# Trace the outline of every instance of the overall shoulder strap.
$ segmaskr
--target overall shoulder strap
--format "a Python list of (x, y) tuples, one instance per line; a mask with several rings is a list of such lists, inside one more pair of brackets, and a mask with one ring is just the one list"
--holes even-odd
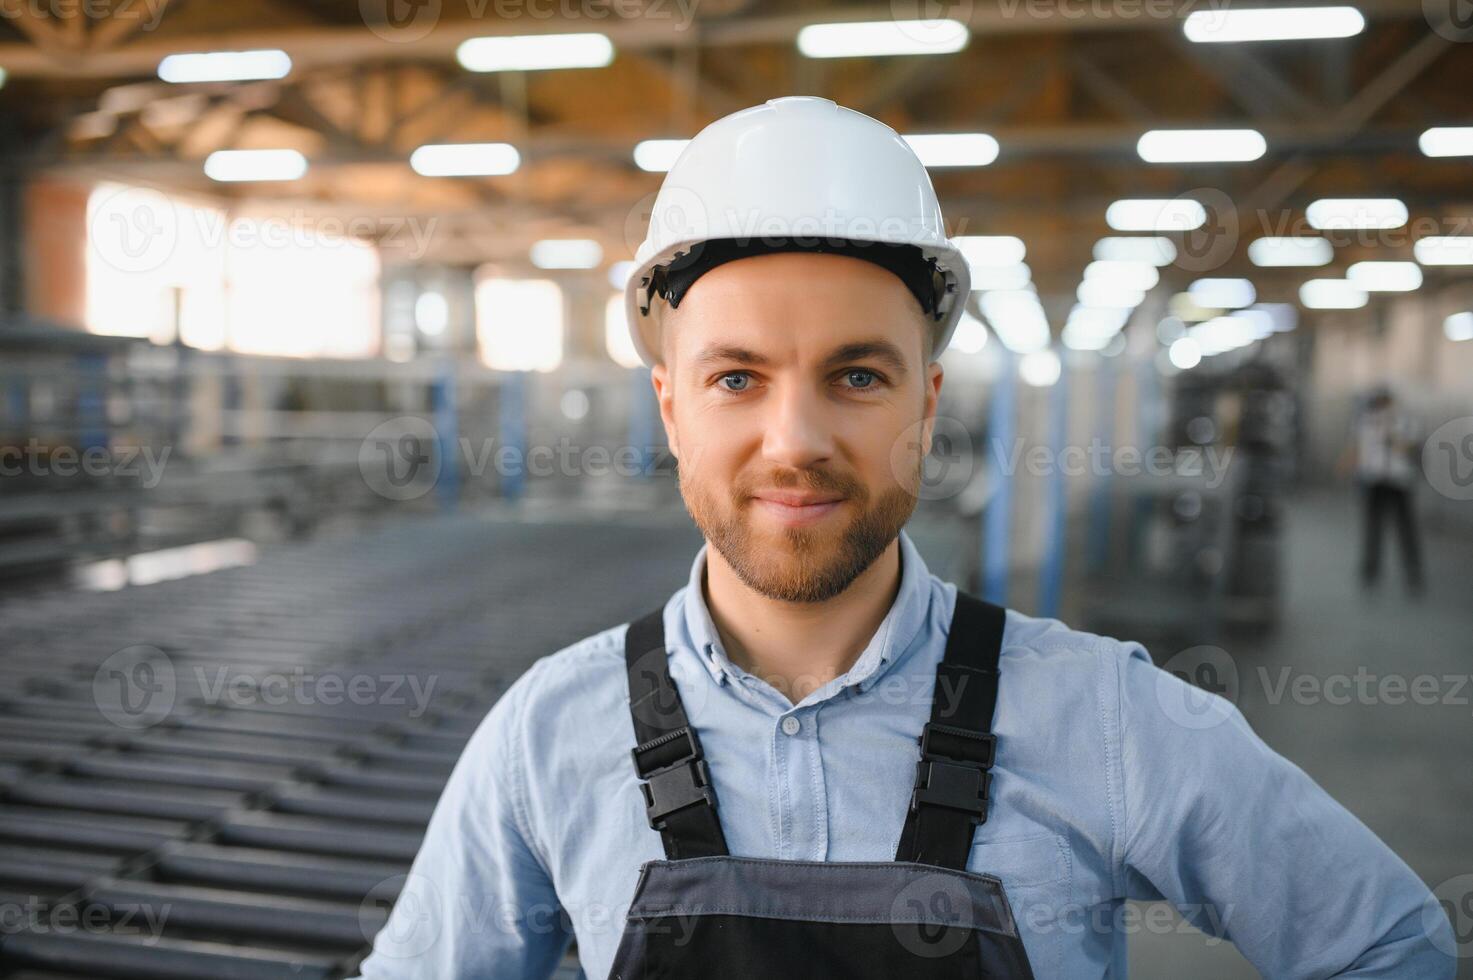
[(715, 794), (695, 729), (689, 723), (677, 689), (669, 673), (661, 609), (630, 624), (625, 642), (630, 708), (637, 745), (631, 753), (644, 796), (650, 827), (660, 832), (668, 860), (728, 854), (717, 811)]
[(931, 716), (919, 737), (920, 751), (916, 780), (895, 860), (914, 862), (964, 870), (975, 828), (987, 819), (990, 770), (995, 758), (995, 737), (991, 731), (998, 690), (999, 664), (1006, 614), (1004, 609), (959, 591), (942, 662), (938, 666)]

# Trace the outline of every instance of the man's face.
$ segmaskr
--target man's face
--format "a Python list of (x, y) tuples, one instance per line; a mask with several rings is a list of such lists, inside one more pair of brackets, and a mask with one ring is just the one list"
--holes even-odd
[(795, 252), (770, 254), (727, 262), (700, 277), (665, 321), (663, 363), (654, 368), (653, 378), (670, 444), (678, 459), (681, 490), (691, 516), (710, 543), (750, 588), (768, 597), (791, 602), (819, 602), (839, 594), (890, 545), (913, 510), (941, 382), (941, 366), (929, 363), (931, 336), (917, 300), (897, 277), (872, 263), (845, 256)]

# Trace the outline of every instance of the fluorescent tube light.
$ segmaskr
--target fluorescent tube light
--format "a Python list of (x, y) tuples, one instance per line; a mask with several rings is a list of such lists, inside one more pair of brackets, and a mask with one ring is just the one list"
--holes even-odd
[(1200, 346), (1196, 340), (1190, 337), (1182, 337), (1173, 342), (1168, 350), (1169, 359), (1174, 366), (1181, 370), (1188, 370), (1198, 365), (1202, 358), (1202, 352)]
[(1230, 278), (1205, 278), (1194, 281), (1188, 288), (1188, 294), (1195, 303), (1204, 308), (1222, 309), (1226, 310), (1242, 308), (1250, 305), (1256, 300), (1256, 293), (1253, 285), (1249, 280)]
[(156, 72), (161, 80), (171, 83), (187, 83), (276, 79), (284, 77), (291, 71), (292, 63), (286, 52), (278, 49), (171, 54), (163, 58)]
[(1027, 353), (1019, 360), (1019, 375), (1025, 383), (1034, 387), (1050, 387), (1060, 379), (1062, 366), (1058, 354), (1051, 350), (1044, 349)]
[(1421, 269), (1416, 263), (1408, 261), (1361, 261), (1353, 264), (1347, 269), (1346, 279), (1366, 292), (1406, 292), (1420, 288), (1423, 280)]
[(1413, 249), (1416, 260), (1424, 265), (1473, 265), (1473, 236), (1429, 236), (1414, 242)]
[(1279, 237), (1269, 236), (1258, 238), (1248, 245), (1248, 255), (1251, 262), (1258, 267), (1314, 267), (1328, 264), (1333, 260), (1334, 248), (1327, 239), (1311, 236), (1295, 236)]
[(1310, 279), (1300, 287), (1299, 294), (1301, 304), (1310, 309), (1357, 309), (1365, 306), (1369, 300), (1365, 291), (1345, 279)]
[(1473, 127), (1433, 127), (1423, 132), (1419, 138), (1419, 146), (1424, 155), (1431, 157), (1444, 157), (1473, 156)]
[(965, 47), (969, 39), (969, 30), (963, 22), (949, 19), (887, 20), (806, 25), (797, 34), (797, 45), (800, 52), (809, 58), (824, 58), (955, 53)]
[(1112, 229), (1119, 231), (1188, 231), (1201, 227), (1207, 220), (1205, 208), (1195, 200), (1183, 198), (1168, 199), (1126, 199), (1115, 201), (1107, 207), (1106, 220)]
[(1159, 273), (1153, 264), (1141, 262), (1117, 260), (1096, 260), (1087, 265), (1083, 274), (1084, 279), (1105, 279), (1122, 288), (1148, 290), (1155, 287), (1159, 281)]
[(1176, 248), (1170, 239), (1162, 236), (1119, 236), (1102, 238), (1095, 243), (1092, 255), (1095, 260), (1146, 262), (1158, 267), (1169, 265), (1176, 259)]
[(1046, 317), (1036, 293), (1025, 290), (999, 290), (981, 293), (979, 303), (982, 313), (1005, 347), (1017, 353), (1027, 353), (1048, 347), (1050, 332)]
[(642, 141), (635, 146), (633, 156), (636, 165), (646, 172), (667, 172), (690, 141), (686, 139), (653, 139)]
[(214, 180), (223, 182), (296, 180), (307, 171), (307, 159), (299, 152), (292, 149), (255, 149), (251, 150), (216, 150), (205, 159), (204, 170), (207, 176)]
[(472, 38), (460, 43), (455, 56), (463, 68), (474, 72), (484, 72), (602, 67), (613, 61), (614, 49), (611, 40), (601, 32), (546, 34)]
[(1266, 141), (1259, 131), (1251, 129), (1203, 129), (1199, 130), (1152, 130), (1141, 136), (1137, 144), (1137, 152), (1144, 161), (1152, 163), (1248, 162), (1262, 157), (1266, 151)]
[(1225, 5), (1223, 9), (1195, 11), (1189, 14), (1183, 24), (1184, 33), (1188, 40), (1198, 43), (1218, 43), (1342, 38), (1357, 35), (1365, 28), (1365, 18), (1356, 8), (1348, 6), (1292, 7), (1254, 9), (1227, 9)]
[(435, 177), (462, 176), (493, 176), (509, 174), (518, 169), (521, 157), (515, 147), (506, 143), (465, 143), (461, 144), (427, 144), (419, 147), (410, 155), (410, 165), (419, 175)]
[(1026, 246), (1022, 240), (1013, 236), (959, 236), (951, 239), (953, 246), (959, 250), (971, 269), (987, 266), (1013, 266), (1023, 261), (1026, 253)]
[(901, 136), (914, 151), (925, 167), (938, 167), (985, 166), (995, 161), (999, 153), (999, 142), (992, 136), (982, 133), (954, 133), (950, 134), (914, 134)]
[(1306, 217), (1311, 226), (1319, 230), (1391, 229), (1405, 225), (1408, 219), (1408, 211), (1404, 203), (1396, 199), (1345, 199), (1320, 199), (1310, 203), (1306, 210)]

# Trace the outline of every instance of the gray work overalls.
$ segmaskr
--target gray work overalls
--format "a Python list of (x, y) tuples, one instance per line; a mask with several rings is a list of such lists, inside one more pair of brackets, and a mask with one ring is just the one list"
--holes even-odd
[(625, 644), (636, 746), (632, 751), (651, 826), (661, 834), (667, 859), (643, 863), (609, 980), (647, 980), (694, 977), (737, 978), (891, 978), (1032, 980), (1032, 973), (1000, 879), (964, 870), (976, 827), (985, 821), (995, 742), (992, 730), (1005, 611), (960, 592), (935, 690), (957, 692), (957, 697), (933, 700), (931, 718), (922, 731), (916, 781), (894, 861), (858, 862), (788, 861), (728, 856), (707, 764), (668, 670), (661, 612), (630, 624)]

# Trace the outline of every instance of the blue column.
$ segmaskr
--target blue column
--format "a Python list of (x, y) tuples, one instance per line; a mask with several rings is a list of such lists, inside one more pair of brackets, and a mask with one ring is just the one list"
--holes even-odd
[[(1111, 476), (1108, 470), (1104, 473), (1092, 473), (1087, 544), (1087, 562), (1091, 571), (1101, 570), (1108, 560), (1111, 510)], [(1097, 404), (1092, 435), (1106, 448), (1107, 455), (1114, 452), (1116, 397), (1116, 358), (1101, 358), (1095, 378)]]
[(1067, 506), (1066, 495), (1066, 477), (1062, 464), (1068, 429), (1068, 411), (1067, 396), (1069, 371), (1062, 369), (1058, 380), (1049, 392), (1049, 444), (1054, 465), (1050, 474), (1045, 499), (1045, 524), (1047, 536), (1041, 570), (1039, 588), (1038, 616), (1056, 618), (1060, 609), (1065, 558)]
[(440, 361), (435, 378), (431, 386), (431, 401), (434, 425), (437, 435), (440, 470), (436, 490), (441, 509), (445, 511), (454, 511), (458, 505), (460, 494), (460, 461), (457, 449), (459, 440), (455, 365), (452, 358), (446, 357)]
[(637, 455), (639, 475), (648, 477), (655, 457), (652, 451), (655, 432), (655, 418), (657, 409), (651, 385), (649, 369), (644, 367), (630, 369), (630, 399), (627, 438), (629, 445)]
[(1009, 536), (1011, 513), (1012, 474), (1003, 472), (1003, 464), (1011, 458), (1011, 449), (1017, 433), (1016, 413), (1017, 362), (1012, 352), (1001, 351), (999, 369), (990, 404), (987, 445), (989, 462), (995, 469), (994, 487), (983, 516), (983, 531), (981, 559), (982, 598), (999, 605), (1006, 605), (1009, 561)]
[(107, 449), (109, 441), (108, 436), (106, 403), (107, 359), (105, 354), (86, 353), (77, 356), (78, 384), (76, 409), (77, 413), (78, 447), (81, 451), (97, 448)]
[(511, 463), (502, 470), (500, 485), (503, 497), (512, 501), (520, 500), (525, 491), (526, 477), (526, 371), (509, 371), (502, 376), (499, 405), (499, 439), (501, 446), (512, 451), (508, 453)]
[(15, 434), (19, 435), (30, 431), (30, 400), (29, 379), (18, 370), (16, 374), (12, 376), (7, 387), (7, 403), (8, 423)]

